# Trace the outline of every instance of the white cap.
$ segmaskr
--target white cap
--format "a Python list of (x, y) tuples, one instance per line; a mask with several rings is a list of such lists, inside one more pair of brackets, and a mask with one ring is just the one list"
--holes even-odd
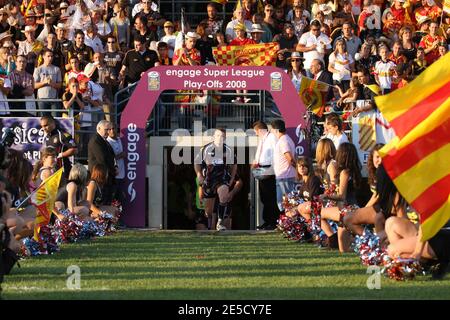
[(191, 38), (198, 39), (201, 37), (195, 32), (189, 32), (186, 34), (186, 38)]

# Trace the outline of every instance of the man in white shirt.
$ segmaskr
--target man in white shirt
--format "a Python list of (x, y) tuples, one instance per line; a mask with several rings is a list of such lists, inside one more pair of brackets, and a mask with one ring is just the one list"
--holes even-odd
[(267, 124), (261, 121), (257, 121), (252, 125), (255, 132), (259, 139), (256, 155), (251, 167), (255, 172), (259, 170), (260, 174), (258, 178), (259, 184), (259, 194), (261, 201), (263, 204), (263, 215), (264, 223), (256, 228), (262, 230), (273, 230), (276, 226), (279, 215), (276, 199), (276, 194), (275, 175), (273, 167), (273, 158), (274, 150), (276, 145), (277, 139), (273, 133), (269, 132)]
[(313, 20), (310, 25), (310, 31), (305, 33), (301, 36), (298, 44), (295, 50), (303, 53), (304, 60), (303, 64), (306, 74), (309, 78), (313, 77), (310, 71), (311, 62), (316, 59), (323, 61), (326, 54), (328, 54), (332, 48), (331, 43), (331, 39), (326, 35), (320, 31), (321, 23), (317, 20)]

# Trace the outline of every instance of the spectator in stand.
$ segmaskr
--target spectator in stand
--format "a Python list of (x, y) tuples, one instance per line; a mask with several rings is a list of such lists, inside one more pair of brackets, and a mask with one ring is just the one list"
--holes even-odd
[(417, 48), (416, 59), (415, 58), (412, 64), (412, 73), (414, 76), (418, 76), (419, 75), (425, 70), (428, 65), (426, 60), (425, 57), (425, 51), (422, 47), (418, 47), (420, 48)]
[(439, 57), (440, 58), (444, 56), (445, 56), (448, 51), (448, 46), (445, 42), (441, 42), (438, 47)]
[(103, 19), (103, 10), (101, 7), (97, 7), (99, 8), (94, 9), (91, 14), (91, 25), (95, 26), (97, 29), (97, 33), (99, 38), (102, 42), (106, 42), (107, 38), (112, 32), (111, 26), (110, 26), (108, 22)]
[(381, 59), (375, 64), (375, 69), (374, 71), (375, 75), (375, 79), (377, 83), (380, 87), (383, 95), (390, 92), (394, 76), (395, 76), (396, 64), (388, 59), (388, 50), (389, 50), (386, 46), (382, 45), (379, 49), (379, 54)]
[(370, 89), (369, 85), (372, 84), (369, 71), (366, 69), (362, 68), (358, 70), (357, 75), (359, 84), (357, 88), (358, 91), (357, 100), (365, 100), (367, 101), (364, 106), (358, 108), (353, 111), (353, 116), (357, 116), (359, 113), (375, 109), (374, 97), (378, 94), (371, 89)]
[(103, 53), (104, 51), (104, 46), (101, 39), (100, 38), (97, 31), (97, 26), (94, 24), (92, 24), (87, 27), (84, 41), (85, 45), (92, 48), (94, 53)]
[(343, 92), (346, 92), (350, 87), (350, 81), (354, 67), (354, 61), (352, 57), (348, 52), (346, 47), (346, 43), (344, 39), (338, 39), (335, 44), (336, 48), (329, 57), (329, 61), (328, 70), (333, 74), (332, 76), (334, 83), (340, 87)]
[(286, 18), (287, 21), (291, 21), (294, 20), (296, 7), (298, 7), (302, 8), (303, 11), (302, 14), (308, 22), (311, 18), (311, 15), (306, 8), (305, 4), (302, 2), (306, 2), (302, 0), (293, 0), (292, 5), (292, 6), (288, 12)]
[(252, 164), (252, 168), (255, 169), (259, 168), (263, 170), (263, 177), (258, 180), (260, 198), (263, 204), (263, 214), (264, 224), (258, 227), (258, 229), (274, 230), (279, 214), (279, 210), (277, 204), (275, 176), (274, 170), (272, 165), (273, 161), (275, 147), (277, 142), (277, 139), (274, 134), (270, 132), (266, 123), (258, 121), (253, 124), (253, 128), (259, 139), (258, 145), (254, 160)]
[(237, 24), (242, 24), (244, 25), (246, 30), (251, 30), (252, 22), (248, 20), (245, 20), (244, 13), (245, 13), (243, 9), (239, 8), (234, 11), (234, 19), (229, 22), (226, 27), (226, 32), (225, 32), (227, 43), (231, 42), (232, 40), (236, 38), (235, 28)]
[(252, 0), (242, 0), (242, 9), (243, 9), (245, 13), (244, 14), (244, 18), (247, 20), (251, 20), (252, 16), (253, 15), (255, 10), (254, 9), (253, 5)]
[(161, 41), (159, 42), (158, 43), (157, 48), (159, 60), (158, 61), (159, 65), (174, 65), (172, 64), (172, 60), (169, 56), (169, 47), (167, 43)]
[(143, 44), (147, 49), (152, 41), (157, 41), (157, 36), (156, 32), (152, 31), (148, 28), (148, 22), (146, 17), (144, 16), (138, 15), (135, 20), (134, 25), (134, 27), (131, 32), (131, 43), (134, 43), (135, 39), (141, 38), (145, 39), (144, 40)]
[(316, 14), (322, 13), (323, 15), (323, 23), (328, 24), (326, 25), (331, 26), (333, 21), (333, 12), (336, 12), (338, 8), (338, 1), (334, 0), (334, 2), (330, 1), (322, 0), (317, 0), (317, 2), (312, 5), (311, 10), (312, 15), (316, 18)]
[(409, 64), (415, 59), (416, 55), (417, 46), (412, 40), (412, 31), (410, 27), (404, 27), (400, 29), (399, 34), (400, 41), (401, 47), (401, 54), (405, 56), (407, 63)]
[(349, 22), (345, 22), (342, 26), (342, 35), (337, 38), (334, 42), (334, 48), (336, 48), (336, 44), (338, 40), (342, 39), (344, 40), (346, 45), (347, 51), (354, 60), (355, 56), (355, 55), (358, 51), (362, 43), (361, 42), (360, 38), (354, 35), (354, 29), (353, 24)]
[(263, 43), (262, 39), (265, 32), (260, 24), (253, 24), (252, 27), (251, 31), (250, 29), (251, 39), (255, 42), (253, 43), (258, 44)]
[[(3, 9), (3, 14), (6, 14), (7, 18), (7, 23), (12, 27), (10, 31), (11, 33), (15, 34), (15, 30), (17, 26), (17, 28), (21, 28), (25, 25), (25, 21), (23, 16), (21, 13), (20, 8), (20, 4), (16, 1), (12, 1), (4, 8)], [(9, 18), (8, 16), (7, 12), (8, 14), (9, 12)], [(1, 25), (0, 28), (1, 30)]]
[(70, 157), (74, 156), (77, 152), (77, 147), (74, 140), (70, 134), (61, 130), (57, 128), (55, 120), (52, 116), (48, 115), (41, 116), (40, 123), (42, 130), (43, 128), (44, 134), (43, 143), (44, 147), (52, 147), (56, 150), (57, 154), (57, 169), (64, 167), (63, 177), (67, 177), (72, 165), (71, 162)]
[(69, 60), (68, 55), (69, 57), (69, 52), (72, 45), (70, 39), (69, 41), (66, 37), (67, 32), (66, 32), (64, 23), (58, 23), (55, 28), (56, 38), (56, 47), (61, 53), (63, 57), (63, 67), (60, 69), (64, 72), (68, 70), (70, 70)]
[(152, 50), (147, 50), (145, 46), (145, 39), (142, 37), (138, 37), (134, 39), (134, 45), (135, 49), (128, 51), (125, 56), (122, 64), (122, 68), (119, 74), (120, 76), (120, 80), (123, 81), (124, 80), (126, 84), (131, 84), (139, 81), (143, 73), (154, 66), (158, 59), (157, 53)]
[[(46, 43), (45, 49), (46, 48), (52, 51), (53, 55), (53, 62), (52, 60), (53, 65), (57, 66), (63, 72), (65, 64), (64, 63), (64, 58), (62, 52), (58, 49), (57, 44), (57, 39), (55, 34), (51, 32), (47, 34)], [(37, 66), (40, 66), (43, 62), (42, 52), (41, 52), (38, 57), (37, 62)]]
[(147, 26), (152, 33), (157, 34), (158, 28), (158, 27), (162, 27), (165, 21), (165, 19), (157, 12), (155, 7), (151, 0), (143, 0), (142, 3), (142, 8), (139, 14), (138, 15), (147, 19)]
[(392, 46), (392, 51), (388, 58), (388, 59), (392, 61), (398, 66), (402, 66), (407, 63), (407, 60), (405, 56), (401, 53), (402, 43), (399, 41), (395, 41)]
[(252, 20), (253, 24), (257, 24), (261, 26), (264, 32), (261, 39), (263, 43), (268, 43), (272, 41), (273, 37), (269, 27), (264, 23), (264, 17), (263, 15), (259, 13), (255, 13), (253, 16)]
[[(16, 60), (16, 69), (10, 73), (9, 78), (11, 81), (11, 91), (8, 98), (15, 99), (23, 99), (30, 98), (34, 99), (34, 80), (32, 75), (26, 72), (25, 68), (27, 60), (25, 56), (18, 56)], [(9, 102), (11, 108), (23, 110), (22, 112), (16, 112), (14, 116), (21, 117), (27, 117), (32, 116), (26, 111), (28, 102)], [(32, 109), (35, 109), (35, 103), (34, 100), (31, 104)]]
[(333, 83), (332, 74), (326, 70), (324, 70), (324, 62), (318, 59), (313, 59), (310, 66), (310, 71), (313, 79), (323, 82), (330, 85), (326, 97), (326, 101), (328, 101), (332, 100), (333, 96), (333, 92), (332, 87)]
[(94, 166), (99, 165), (105, 166), (105, 185), (110, 187), (104, 195), (104, 200), (110, 203), (114, 194), (115, 178), (117, 169), (114, 151), (111, 146), (107, 141), (109, 133), (112, 129), (112, 125), (109, 121), (101, 120), (97, 125), (97, 133), (90, 138), (88, 146), (88, 162), (89, 170), (92, 176)]
[(75, 123), (75, 130), (80, 130), (80, 118), (79, 114), (84, 110), (84, 104), (83, 97), (79, 91), (79, 84), (77, 78), (71, 78), (68, 82), (66, 91), (62, 94), (62, 100), (64, 109), (68, 110), (73, 112), (73, 115)]
[[(8, 11), (4, 8), (0, 8), (0, 33), (9, 32), (14, 39), (14, 40), (18, 40), (19, 34), (20, 33), (17, 29), (17, 28), (11, 24), (9, 19), (8, 16)], [(18, 25), (19, 29), (20, 31), (20, 27)]]
[[(356, 70), (365, 69), (371, 72), (375, 69), (375, 64), (379, 58), (375, 55), (371, 55), (371, 48), (369, 44), (365, 43), (363, 43), (361, 47), (361, 49), (359, 53), (355, 54), (355, 68)], [(375, 81), (374, 77), (370, 73), (370, 78), (373, 82)]]
[(425, 49), (425, 57), (428, 66), (435, 62), (439, 58), (439, 54), (438, 49), (440, 43), (445, 42), (445, 38), (437, 34), (438, 30), (438, 22), (432, 21), (429, 28), (429, 34), (424, 36), (420, 42), (419, 46)]
[(426, 16), (421, 16), (417, 21), (417, 23), (419, 30), (414, 31), (413, 40), (415, 44), (419, 45), (423, 37), (427, 35), (429, 31), (429, 27), (432, 19)]
[(326, 54), (330, 51), (331, 47), (331, 39), (320, 31), (321, 25), (319, 21), (313, 20), (310, 26), (310, 31), (302, 35), (296, 48), (296, 51), (302, 52), (305, 60), (303, 66), (305, 70), (308, 77), (312, 78), (311, 68), (311, 64), (314, 59), (318, 59), (323, 61)]
[[(56, 109), (62, 108), (58, 102), (45, 102), (46, 99), (59, 99), (59, 91), (62, 86), (62, 81), (61, 70), (57, 67), (52, 64), (53, 58), (53, 52), (49, 49), (43, 49), (43, 65), (35, 69), (33, 76), (35, 82), (34, 87), (37, 91), (37, 98), (41, 100), (38, 103), (38, 108), (42, 111), (42, 115), (47, 114), (43, 110)], [(52, 115), (57, 116), (58, 112), (56, 111), (52, 111)]]
[[(130, 43), (130, 30), (131, 24), (128, 18), (128, 13), (126, 5), (124, 2), (116, 2), (113, 7), (114, 16), (108, 21), (112, 29), (112, 34), (117, 41), (121, 50), (125, 52), (128, 47), (129, 49)], [(107, 37), (106, 41), (109, 41), (109, 37)]]
[[(206, 23), (207, 25), (206, 29), (205, 31), (208, 36), (213, 36), (218, 32), (222, 32), (223, 30), (223, 20), (218, 16), (217, 12), (217, 8), (215, 3), (211, 2), (207, 4), (207, 18), (201, 21), (201, 23)], [(164, 41), (166, 40), (161, 40)]]
[(171, 58), (172, 60), (173, 56), (175, 47), (176, 37), (174, 34), (174, 24), (170, 21), (166, 21), (164, 24), (164, 30), (165, 34), (160, 40), (160, 41), (165, 42), (168, 46), (169, 52), (168, 52), (170, 60)]
[(296, 160), (295, 145), (291, 138), (287, 135), (284, 121), (280, 120), (274, 120), (271, 124), (273, 133), (278, 140), (275, 146), (273, 158), (273, 164), (276, 181), (276, 191), (278, 208), (282, 213), (283, 209), (282, 203), (283, 195), (294, 190), (295, 186), (296, 172), (295, 166)]
[(69, 80), (72, 78), (78, 78), (78, 75), (84, 71), (80, 68), (80, 63), (77, 57), (76, 56), (72, 56), (69, 61), (70, 71), (66, 72), (64, 77), (63, 84), (65, 86), (67, 85)]
[(205, 65), (209, 62), (213, 62), (214, 61), (214, 57), (212, 51), (213, 43), (213, 39), (209, 37), (208, 36), (205, 31), (207, 25), (202, 23), (201, 23), (197, 26), (196, 31), (197, 35), (198, 34), (200, 38), (197, 40), (196, 45), (196, 49), (199, 50), (201, 57), (201, 65)]
[[(194, 32), (188, 32), (185, 37), (185, 41), (184, 46), (176, 50), (174, 54), (173, 61), (173, 65), (188, 66), (195, 66), (200, 65), (201, 59), (200, 52), (195, 48), (196, 42), (199, 38), (198, 34)], [(179, 95), (175, 96), (175, 102), (178, 102), (180, 105), (178, 121), (179, 128), (184, 128), (189, 129), (192, 125), (192, 116), (193, 114), (192, 105), (188, 104), (195, 101), (196, 95), (189, 94), (191, 95)], [(179, 93), (187, 93), (182, 91)], [(192, 93), (192, 90), (187, 92)]]
[(278, 34), (282, 33), (284, 29), (284, 27), (287, 21), (286, 22), (285, 16), (285, 12), (283, 7), (275, 7), (275, 10), (274, 17), (276, 25), (276, 28), (278, 31), (277, 35)]
[(42, 50), (44, 46), (41, 42), (37, 41), (34, 37), (34, 33), (35, 31), (32, 26), (27, 25), (23, 31), (27, 40), (19, 41), (18, 50), (18, 55), (22, 55), (26, 56), (28, 60), (26, 68), (27, 72), (32, 73), (36, 64), (37, 57), (38, 53)]
[(118, 51), (119, 47), (114, 36), (109, 36), (107, 40), (106, 51), (104, 55), (104, 60), (109, 71), (112, 84), (112, 91), (117, 93), (119, 85), (119, 73), (121, 69), (121, 65), (123, 60), (123, 54)]
[(297, 91), (298, 92), (299, 92), (301, 84), (302, 77), (305, 76), (304, 72), (302, 68), (302, 62), (303, 58), (301, 56), (299, 52), (292, 52), (291, 56), (287, 59), (288, 63), (290, 64), (288, 67), (288, 74), (290, 77), (293, 84)]
[(277, 21), (276, 20), (274, 16), (275, 16), (275, 11), (274, 7), (270, 4), (266, 4), (264, 10), (264, 15), (265, 13), (264, 19), (264, 23), (269, 29), (272, 35), (274, 36), (282, 32), (282, 30), (278, 29)]
[(280, 49), (278, 53), (283, 55), (284, 57), (284, 61), (290, 57), (292, 52), (296, 52), (296, 46), (299, 40), (295, 34), (295, 31), (293, 25), (287, 22), (284, 26), (284, 32), (275, 36), (274, 35), (273, 41), (279, 43), (279, 47)]
[(334, 15), (333, 13), (333, 22), (332, 27), (336, 28), (343, 26), (346, 22), (352, 25), (356, 25), (356, 19), (354, 14), (352, 11), (353, 6), (351, 1), (347, 0), (342, 1), (342, 10), (338, 10)]
[[(70, 49), (68, 53), (68, 63), (72, 57), (77, 57), (79, 61), (81, 70), (92, 60), (94, 52), (92, 48), (88, 46), (84, 43), (85, 36), (82, 30), (77, 30), (74, 34), (74, 40)], [(71, 69), (67, 69), (67, 65), (66, 67), (67, 71)]]
[(112, 108), (113, 94), (113, 86), (115, 83), (115, 79), (111, 79), (111, 75), (110, 70), (106, 65), (102, 53), (95, 53), (93, 57), (93, 63), (88, 64), (85, 69), (84, 73), (93, 82), (101, 87), (103, 92), (99, 93), (102, 104), (102, 108), (105, 115), (106, 120), (110, 121), (111, 119)]
[(289, 20), (294, 27), (296, 38), (300, 39), (303, 34), (310, 23), (308, 21), (304, 14), (304, 11), (303, 6), (299, 5), (296, 6), (294, 6), (293, 11), (293, 15), (291, 19)]

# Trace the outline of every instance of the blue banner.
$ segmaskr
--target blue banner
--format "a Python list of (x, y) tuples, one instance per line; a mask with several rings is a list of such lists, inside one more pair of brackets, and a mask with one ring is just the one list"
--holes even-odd
[[(16, 135), (13, 146), (10, 148), (23, 152), (25, 157), (33, 164), (40, 158), (40, 151), (43, 145), (43, 141), (45, 133), (44, 132), (40, 125), (40, 117), (0, 117), (0, 128), (2, 135), (6, 128), (12, 128)], [(73, 118), (55, 118), (57, 128), (64, 132), (67, 132), (74, 136), (74, 122)]]

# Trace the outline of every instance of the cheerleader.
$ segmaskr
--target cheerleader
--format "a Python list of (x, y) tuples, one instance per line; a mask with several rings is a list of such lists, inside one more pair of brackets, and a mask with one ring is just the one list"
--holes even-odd
[[(381, 162), (381, 157), (378, 151), (385, 145), (381, 144), (376, 144), (369, 155), (367, 164), (368, 172), (368, 180), (372, 195), (370, 199), (367, 203), (365, 207), (356, 210), (346, 215), (343, 219), (344, 224), (347, 229), (354, 234), (358, 235), (362, 235), (364, 230), (362, 225), (367, 224), (375, 225), (375, 218), (378, 211), (380, 211), (379, 205), (377, 204), (378, 200), (378, 196), (376, 190), (376, 169), (380, 166)], [(382, 230), (376, 230), (377, 232)]]
[[(336, 155), (337, 174), (339, 182), (336, 194), (324, 194), (319, 197), (323, 201), (328, 200), (337, 201), (337, 206), (322, 208), (321, 213), (321, 227), (329, 239), (329, 247), (334, 248), (337, 240), (340, 252), (345, 252), (349, 251), (350, 245), (350, 233), (343, 228), (343, 217), (351, 210), (357, 207), (356, 195), (356, 191), (361, 185), (361, 166), (356, 148), (352, 143), (342, 143), (339, 148)], [(327, 219), (335, 221), (339, 223), (337, 235), (333, 230), (327, 221)]]

